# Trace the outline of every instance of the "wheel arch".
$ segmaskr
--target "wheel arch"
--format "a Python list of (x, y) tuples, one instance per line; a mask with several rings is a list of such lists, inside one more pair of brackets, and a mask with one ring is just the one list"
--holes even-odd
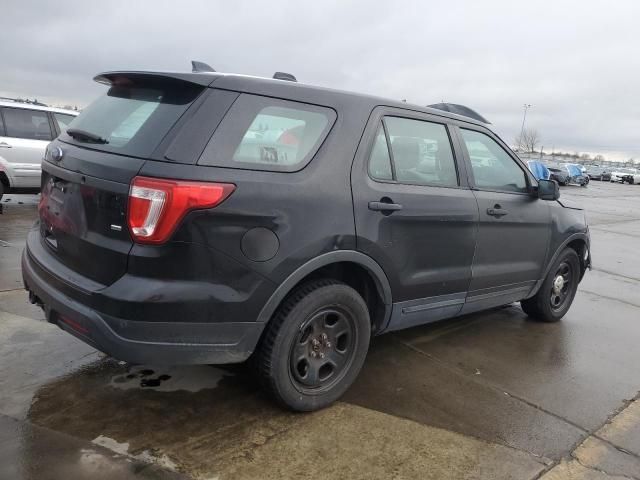
[[(530, 298), (536, 294), (547, 276), (553, 264), (564, 249), (568, 247), (576, 251), (580, 261), (581, 271), (580, 280), (587, 269), (591, 267), (591, 256), (589, 248), (590, 243), (588, 233), (574, 233), (563, 241), (557, 248), (545, 267), (544, 273), (541, 278), (536, 283), (534, 287), (527, 297)], [(585, 260), (585, 251), (589, 252), (588, 258)]]
[(360, 252), (349, 250), (339, 250), (326, 253), (314, 258), (299, 267), (285, 279), (271, 296), (259, 314), (257, 321), (266, 325), (271, 319), (282, 302), (296, 286), (305, 281), (316, 278), (332, 278), (342, 281), (356, 289), (363, 297), (370, 311), (372, 323), (372, 332), (381, 331), (390, 318), (392, 301), (391, 290), (389, 280), (378, 263), (370, 257)]

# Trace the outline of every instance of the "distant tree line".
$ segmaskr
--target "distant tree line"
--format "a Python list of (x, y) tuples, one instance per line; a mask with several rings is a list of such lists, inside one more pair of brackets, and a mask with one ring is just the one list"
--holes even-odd
[(635, 162), (632, 157), (626, 161), (608, 161), (603, 155), (599, 154), (592, 156), (587, 153), (573, 152), (552, 151), (551, 153), (543, 151), (543, 147), (538, 151), (538, 147), (541, 143), (541, 137), (538, 131), (532, 127), (524, 130), (514, 139), (514, 151), (525, 154), (538, 154), (542, 156), (550, 155), (568, 162), (587, 164), (610, 164), (631, 165)]

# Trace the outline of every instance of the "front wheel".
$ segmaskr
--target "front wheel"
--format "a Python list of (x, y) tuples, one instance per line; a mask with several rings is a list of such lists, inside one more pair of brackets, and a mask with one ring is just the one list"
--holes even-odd
[(305, 284), (295, 290), (283, 303), (269, 324), (257, 351), (256, 361), (261, 382), (267, 391), (281, 404), (294, 411), (311, 411), (326, 407), (339, 398), (355, 380), (364, 362), (370, 341), (371, 327), (367, 305), (357, 291), (345, 284), (332, 280), (317, 280)]
[(537, 320), (547, 322), (557, 322), (568, 312), (576, 293), (580, 276), (580, 263), (577, 253), (572, 248), (565, 248), (558, 257), (551, 268), (538, 292), (533, 297), (521, 301), (522, 308), (527, 315)]

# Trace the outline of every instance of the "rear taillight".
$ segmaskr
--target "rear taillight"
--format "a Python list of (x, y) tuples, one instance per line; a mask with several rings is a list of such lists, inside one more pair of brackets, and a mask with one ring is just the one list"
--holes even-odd
[(191, 210), (211, 208), (217, 206), (229, 196), (235, 188), (234, 184), (200, 182), (160, 179), (144, 177), (135, 177), (130, 188), (128, 207), (128, 223), (129, 229), (135, 241), (139, 243), (158, 244), (165, 242), (175, 230), (182, 218)]

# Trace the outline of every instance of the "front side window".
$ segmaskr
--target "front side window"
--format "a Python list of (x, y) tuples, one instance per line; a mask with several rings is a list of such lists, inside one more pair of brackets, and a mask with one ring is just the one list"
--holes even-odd
[(316, 152), (327, 135), (336, 117), (335, 113), (328, 108), (248, 94), (243, 94), (235, 102), (212, 137), (199, 160), (199, 164), (274, 171), (296, 171), (306, 165)]
[(49, 141), (52, 139), (52, 132), (46, 112), (34, 110), (14, 108), (2, 108), (2, 114), (5, 122), (6, 136), (18, 138)]
[(519, 167), (514, 159), (494, 140), (486, 134), (470, 130), (460, 129), (470, 158), (472, 170), (476, 187), (492, 190), (511, 192), (527, 192), (528, 189), (525, 172)]
[[(383, 127), (379, 128), (369, 162), (369, 171), (372, 178), (385, 180), (392, 179), (400, 183), (441, 186), (458, 186), (458, 181), (456, 167), (449, 137), (445, 126), (441, 124), (419, 120), (396, 117), (385, 117), (383, 121), (386, 127), (386, 138)], [(392, 161), (394, 169), (389, 165)]]

